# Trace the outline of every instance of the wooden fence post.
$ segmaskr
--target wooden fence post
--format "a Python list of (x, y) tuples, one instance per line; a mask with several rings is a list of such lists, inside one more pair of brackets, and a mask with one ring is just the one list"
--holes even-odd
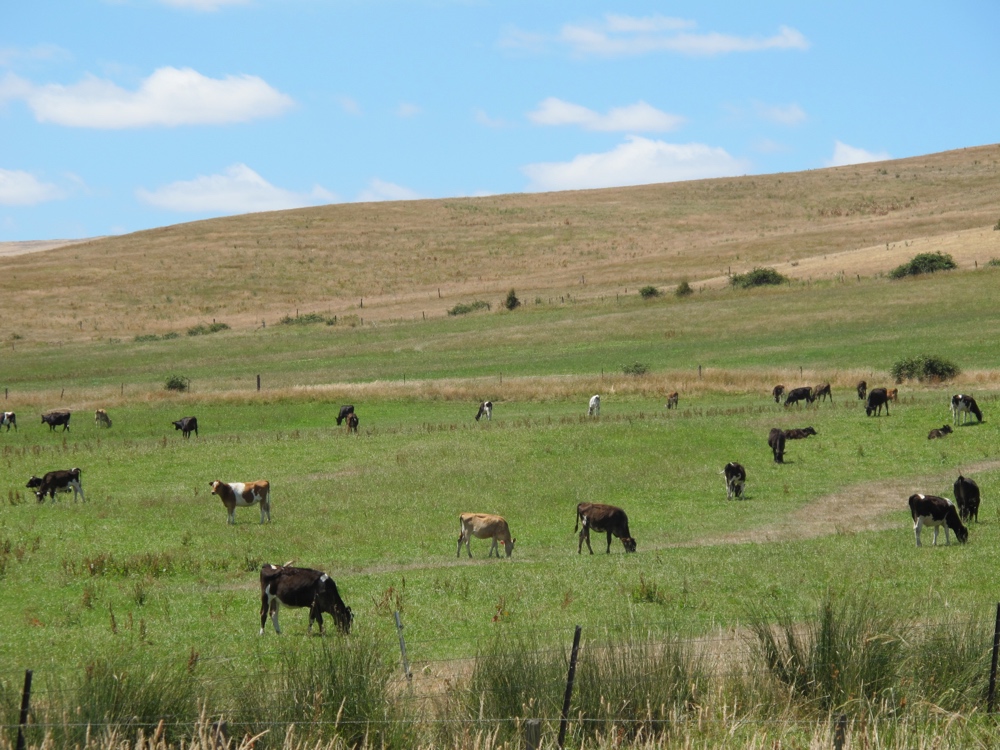
[(557, 743), (560, 750), (564, 747), (567, 725), (576, 667), (582, 626), (577, 625), (575, 629), (574, 638), (571, 654), (567, 683), (563, 706)]
[(837, 720), (834, 737), (834, 750), (843, 750), (846, 738), (847, 718), (847, 714), (840, 714)]
[(996, 681), (998, 662), (998, 652), (1000, 652), (1000, 603), (998, 603), (994, 635), (991, 667), (988, 696), (988, 702), (987, 709), (988, 713), (993, 713), (995, 704)]
[(18, 729), (18, 734), (16, 746), (16, 750), (25, 750), (26, 744), (24, 734), (24, 728), (27, 723), (30, 704), (30, 698), (32, 678), (33, 673), (30, 669), (25, 671), (24, 685), (23, 690)]
[(399, 612), (395, 610), (394, 616), (398, 634), (400, 646), (402, 662), (404, 673), (408, 681), (412, 681), (412, 675), (410, 671), (403, 632), (403, 627)]
[(527, 719), (524, 725), (524, 745), (527, 750), (538, 750), (541, 743), (541, 720), (537, 719)]
[(261, 378), (260, 374), (257, 374), (256, 379), (256, 390), (259, 392), (261, 389)]

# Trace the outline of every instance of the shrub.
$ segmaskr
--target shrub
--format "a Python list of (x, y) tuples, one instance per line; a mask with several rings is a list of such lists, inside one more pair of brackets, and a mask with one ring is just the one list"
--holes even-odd
[(477, 300), (470, 303), (461, 303), (457, 304), (447, 312), (448, 315), (453, 316), (466, 314), (484, 309), (488, 310), (492, 309), (490, 303), (481, 300)]
[(511, 289), (508, 293), (504, 303), (505, 308), (510, 311), (515, 309), (521, 305), (520, 301), (517, 297), (514, 289)]
[(1000, 266), (1000, 258), (993, 258), (984, 265), (991, 267), (996, 267)]
[(337, 321), (336, 316), (330, 318), (317, 313), (307, 313), (302, 315), (291, 316), (287, 315), (277, 322), (281, 325), (306, 325), (324, 323), (327, 325), (335, 325)]
[(1000, 220), (998, 220), (998, 222), (993, 226), (993, 230), (996, 231), (1000, 231)]
[(730, 278), (730, 282), (733, 287), (744, 289), (770, 285), (778, 285), (789, 282), (789, 279), (778, 272), (774, 268), (756, 268), (745, 274), (735, 274)]
[(682, 298), (691, 295), (694, 291), (687, 280), (683, 280), (677, 287), (675, 291), (675, 295), (680, 298)]
[(939, 382), (952, 379), (958, 375), (961, 371), (957, 365), (940, 357), (923, 354), (915, 357), (901, 359), (894, 363), (890, 369), (890, 373), (897, 383), (901, 383), (905, 380), (915, 379), (919, 381)]
[(907, 263), (899, 266), (891, 271), (889, 275), (891, 279), (899, 279), (908, 276), (934, 272), (938, 271), (955, 269), (957, 265), (949, 254), (935, 252), (918, 254)]
[(659, 297), (661, 294), (660, 290), (657, 287), (650, 285), (641, 288), (639, 291), (640, 294), (643, 299), (647, 299)]
[(192, 336), (205, 335), (215, 333), (224, 330), (229, 330), (230, 326), (227, 324), (219, 322), (214, 322), (209, 325), (200, 324), (187, 330), (187, 335)]
[(164, 389), (182, 392), (188, 390), (190, 386), (190, 380), (189, 378), (177, 375), (172, 375), (167, 378)]
[(623, 364), (621, 369), (622, 369), (623, 374), (637, 376), (646, 374), (650, 368), (645, 364), (636, 362), (631, 364)]

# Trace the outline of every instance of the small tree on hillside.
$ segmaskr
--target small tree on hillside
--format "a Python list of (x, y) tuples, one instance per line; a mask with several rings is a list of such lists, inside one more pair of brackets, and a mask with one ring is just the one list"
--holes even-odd
[(889, 275), (891, 279), (898, 279), (913, 275), (917, 275), (939, 271), (956, 269), (957, 265), (950, 254), (935, 252), (933, 253), (922, 253), (915, 256), (907, 263), (899, 266), (891, 271)]
[(515, 309), (521, 305), (520, 301), (516, 295), (515, 289), (511, 289), (508, 294), (505, 300), (504, 305), (507, 310), (511, 311)]

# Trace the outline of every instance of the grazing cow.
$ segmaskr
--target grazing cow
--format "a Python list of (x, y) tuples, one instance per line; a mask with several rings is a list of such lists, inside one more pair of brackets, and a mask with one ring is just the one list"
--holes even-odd
[(0, 426), (7, 426), (7, 432), (9, 432), (12, 426), (17, 430), (16, 421), (16, 416), (15, 412), (2, 412), (2, 417), (0, 417)]
[(97, 426), (109, 428), (112, 426), (112, 421), (107, 413), (104, 409), (97, 409), (95, 412), (95, 422)]
[(721, 473), (725, 476), (727, 495), (727, 500), (731, 500), (734, 496), (738, 499), (743, 497), (746, 479), (746, 473), (745, 469), (740, 463), (734, 462), (726, 463), (726, 465)]
[(479, 421), (482, 417), (486, 417), (487, 421), (491, 421), (492, 411), (492, 407), (493, 405), (491, 401), (481, 401), (478, 411), (475, 417), (476, 421)]
[(189, 438), (191, 431), (198, 435), (198, 423), (196, 417), (190, 416), (192, 417), (185, 417), (171, 423), (175, 426), (175, 430), (181, 430), (183, 438)]
[(783, 463), (783, 459), (786, 439), (783, 431), (779, 428), (772, 428), (769, 433), (768, 440), (768, 444), (772, 450), (775, 463)]
[(895, 403), (898, 402), (898, 388), (887, 389), (887, 398)]
[(678, 407), (679, 397), (679, 393), (675, 391), (669, 394), (667, 400), (666, 406), (667, 410)]
[(978, 524), (978, 512), (980, 504), (980, 491), (976, 482), (961, 475), (956, 480), (954, 484), (954, 490), (955, 498), (962, 520), (966, 521), (972, 516)]
[(41, 422), (50, 426), (50, 432), (54, 430), (56, 426), (63, 425), (63, 432), (68, 431), (71, 412), (66, 410), (54, 411), (41, 415)]
[(775, 403), (780, 403), (781, 398), (785, 393), (785, 385), (779, 384), (773, 387), (772, 393)]
[(865, 410), (867, 416), (877, 415), (881, 413), (882, 407), (884, 404), (887, 416), (889, 416), (889, 410), (887, 390), (884, 388), (873, 388), (867, 395)]
[(211, 494), (215, 494), (220, 497), (227, 510), (228, 516), (227, 522), (231, 525), (235, 525), (235, 507), (249, 507), (259, 502), (260, 508), (260, 523), (264, 524), (265, 518), (270, 523), (270, 503), (269, 482), (265, 480), (243, 483), (227, 483), (215, 480), (210, 482)]
[(951, 407), (953, 418), (953, 423), (958, 424), (962, 424), (968, 420), (969, 413), (974, 414), (980, 424), (983, 420), (983, 415), (974, 398), (968, 395), (956, 394), (951, 398)]
[(799, 401), (804, 400), (808, 403), (812, 403), (814, 399), (811, 387), (799, 387), (791, 390), (786, 397), (784, 404), (786, 407), (791, 404), (797, 404)]
[(469, 557), (472, 557), (471, 553), (470, 542), (472, 536), (481, 539), (492, 539), (492, 544), (488, 553), (488, 557), (492, 557), (495, 552), (498, 559), (499, 557), (498, 543), (503, 543), (507, 558), (511, 557), (516, 540), (511, 538), (509, 526), (506, 520), (500, 516), (480, 513), (461, 513), (460, 518), (460, 535), (458, 539), (457, 557), (460, 556), (461, 548), (464, 542)]
[(786, 440), (797, 439), (804, 439), (813, 435), (817, 435), (817, 432), (811, 426), (805, 428), (788, 430), (783, 432)]
[(320, 633), (323, 633), (323, 612), (330, 614), (342, 632), (349, 634), (353, 617), (351, 609), (345, 605), (332, 578), (325, 573), (312, 569), (264, 564), (260, 572), (261, 599), (260, 626), (259, 636), (264, 634), (266, 622), (269, 613), (276, 633), (280, 634), (278, 615), (279, 604), (289, 607), (309, 607), (309, 634), (314, 620), (318, 622)]
[(928, 440), (933, 439), (942, 438), (949, 434), (953, 433), (952, 427), (946, 424), (941, 428), (936, 429), (932, 429), (928, 434)]
[(600, 395), (595, 395), (590, 398), (588, 409), (588, 416), (600, 416)]
[(864, 380), (860, 380), (857, 385), (857, 392), (859, 400), (865, 400), (867, 393), (867, 382)]
[(831, 387), (829, 383), (825, 383), (817, 386), (813, 390), (813, 400), (824, 400), (827, 396), (833, 402)]
[(353, 414), (348, 415), (346, 419), (348, 433), (353, 433), (357, 434), (358, 431), (359, 419), (356, 414), (352, 413)]
[(968, 529), (963, 525), (955, 505), (949, 500), (943, 497), (914, 494), (909, 499), (909, 505), (914, 523), (914, 530), (917, 548), (921, 546), (920, 533), (923, 526), (930, 526), (934, 528), (934, 536), (933, 545), (937, 544), (938, 531), (942, 525), (945, 529), (946, 545), (950, 545), (949, 530), (954, 531), (959, 543), (965, 543), (968, 538)]
[(576, 523), (574, 529), (574, 534), (582, 522), (582, 529), (579, 534), (578, 554), (582, 553), (582, 546), (585, 541), (589, 551), (593, 554), (590, 539), (590, 530), (597, 532), (607, 532), (607, 553), (610, 553), (612, 535), (620, 538), (625, 549), (626, 553), (634, 553), (636, 549), (636, 542), (630, 535), (626, 513), (620, 508), (610, 505), (594, 503), (579, 503), (576, 510)]
[(86, 501), (82, 488), (82, 472), (78, 467), (70, 470), (59, 470), (48, 472), (41, 478), (32, 475), (25, 487), (34, 489), (38, 502), (44, 502), (45, 495), (48, 494), (52, 502), (54, 502), (56, 492), (73, 492), (75, 502), (78, 494), (82, 501)]
[(354, 413), (355, 410), (353, 405), (341, 405), (338, 415), (336, 419), (336, 423), (339, 427), (345, 418), (349, 415)]

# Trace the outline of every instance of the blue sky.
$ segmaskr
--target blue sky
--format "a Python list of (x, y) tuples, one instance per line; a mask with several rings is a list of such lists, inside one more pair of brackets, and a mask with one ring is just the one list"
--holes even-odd
[(451, 197), (588, 188), (796, 170), (911, 156), (1000, 141), (1000, 4), (992, 0), (940, 2), (647, 2), (435, 0), (66, 0), (6, 3), (0, 28), (0, 240), (71, 238), (115, 234), (223, 215), (341, 202)]

